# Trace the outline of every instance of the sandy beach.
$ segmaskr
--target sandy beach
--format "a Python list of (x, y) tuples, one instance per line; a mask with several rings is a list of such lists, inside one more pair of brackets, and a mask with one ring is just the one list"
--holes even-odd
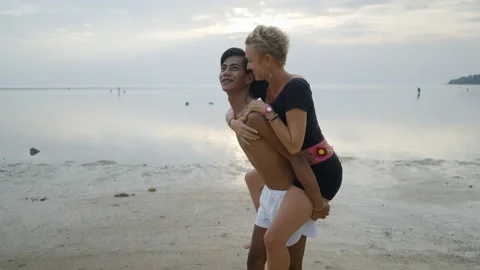
[[(80, 164), (69, 162), (59, 165), (24, 163), (13, 164), (3, 161), (0, 166), (0, 269), (87, 270), (96, 269), (246, 269), (247, 252), (243, 247), (250, 239), (255, 214), (242, 175), (251, 166), (245, 161), (177, 166), (125, 165), (110, 161), (102, 161)], [(480, 269), (480, 238), (476, 228), (480, 221), (478, 210), (480, 206), (478, 187), (474, 186), (474, 179), (478, 183), (480, 161), (458, 163), (430, 160), (386, 163), (345, 158), (344, 163), (346, 170), (345, 185), (332, 205), (331, 217), (319, 223), (319, 238), (308, 240), (304, 264), (306, 269)], [(420, 175), (431, 167), (438, 167), (436, 175), (432, 172), (414, 184), (405, 182), (415, 174)], [(381, 171), (401, 169), (396, 179), (388, 178)], [(123, 191), (131, 196), (125, 197), (114, 197)], [(151, 187), (156, 188), (156, 192), (148, 192)]]
[[(319, 140), (315, 120), (324, 138), (343, 162), (343, 182), (326, 219), (317, 221), (318, 238), (308, 238), (302, 270), (480, 270), (480, 0), (403, 1), (399, 0), (337, 1), (119, 1), (30, 1), (0, 0), (0, 270), (245, 270), (253, 230), (256, 212), (243, 177), (252, 168), (225, 114), (238, 106), (232, 96), (246, 92), (252, 71), (254, 79), (268, 81), (266, 100), (281, 116), (272, 126), (283, 145), (296, 144), (294, 130), (304, 125), (302, 109), (308, 113), (302, 148), (310, 147), (313, 135)], [(282, 110), (296, 109), (296, 116), (285, 121), (289, 132), (281, 126)], [(303, 77), (309, 84), (297, 85), (288, 78)], [(245, 57), (233, 51), (233, 47), (245, 50)], [(250, 92), (264, 96), (255, 86)]]

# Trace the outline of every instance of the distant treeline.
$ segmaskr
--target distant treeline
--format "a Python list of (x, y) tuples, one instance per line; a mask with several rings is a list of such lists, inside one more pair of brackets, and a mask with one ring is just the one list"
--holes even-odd
[(450, 80), (448, 84), (480, 84), (480, 74), (474, 74), (476, 75), (471, 75), (463, 77), (458, 78), (456, 79)]

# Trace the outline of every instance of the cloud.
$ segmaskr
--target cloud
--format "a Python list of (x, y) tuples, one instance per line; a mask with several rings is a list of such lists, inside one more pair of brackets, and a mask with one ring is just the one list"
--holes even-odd
[[(242, 46), (246, 35), (259, 23), (279, 26), (292, 36), (292, 55), (305, 50), (315, 57), (303, 56), (312, 59), (309, 70), (316, 72), (312, 67), (321, 60), (328, 59), (332, 66), (325, 73), (333, 76), (330, 70), (340, 71), (337, 63), (350, 62), (343, 59), (335, 59), (346, 55), (366, 62), (373, 58), (369, 52), (389, 47), (396, 49), (384, 51), (383, 57), (395, 58), (395, 53), (401, 46), (417, 53), (416, 58), (422, 58), (424, 54), (441, 58), (455, 48), (463, 52), (455, 58), (468, 62), (463, 66), (452, 65), (450, 69), (474, 71), (474, 64), (466, 56), (476, 56), (462, 48), (472, 48), (478, 44), (480, 36), (479, 1), (465, 0), (338, 0), (334, 1), (318, 0), (288, 0), (268, 1), (248, 0), (232, 2), (221, 0), (205, 0), (201, 2), (190, 0), (165, 1), (145, 0), (135, 2), (127, 0), (107, 1), (84, 0), (80, 1), (45, 0), (27, 5), (17, 0), (3, 0), (0, 4), (0, 58), (4, 65), (0, 66), (7, 81), (13, 81), (17, 78), (35, 77), (35, 81), (44, 81), (45, 74), (62, 74), (68, 78), (79, 76), (65, 74), (69, 71), (89, 74), (85, 70), (96, 70), (96, 74), (91, 74), (92, 81), (100, 81), (98, 73), (113, 69), (125, 72), (111, 77), (111, 81), (126, 79), (127, 69), (134, 67), (143, 73), (128, 81), (146, 81), (154, 83), (155, 76), (151, 75), (150, 70), (159, 68), (151, 61), (157, 61), (173, 71), (169, 78), (182, 79), (182, 68), (175, 69), (177, 65), (184, 65), (201, 52), (202, 61), (206, 62), (227, 46)], [(36, 72), (21, 71), (25, 67), (33, 70), (42, 69), (43, 78)], [(215, 60), (208, 72), (218, 72)], [(372, 67), (389, 64), (378, 59), (382, 64), (372, 61)], [(355, 78), (362, 78), (366, 75), (356, 70)], [(415, 50), (421, 44), (427, 44), (428, 49)], [(422, 68), (433, 69), (430, 65), (426, 61)], [(442, 47), (442, 52), (434, 53), (436, 47)], [(201, 78), (206, 75), (198, 74), (189, 76)], [(322, 52), (335, 51), (331, 56)], [(342, 69), (350, 69), (351, 62)], [(404, 62), (404, 57), (393, 62)], [(295, 67), (303, 67), (299, 61)], [(438, 65), (437, 70), (444, 66)], [(442, 76), (448, 73), (444, 70)], [(295, 63), (295, 56), (291, 62)]]
[(190, 19), (193, 21), (202, 21), (211, 19), (213, 17), (210, 15), (206, 15), (206, 14), (204, 15), (199, 15), (195, 16), (192, 18)]
[(19, 6), (19, 7), (8, 9), (6, 9), (0, 10), (0, 15), (15, 16), (20, 16), (25, 15), (34, 14), (38, 12), (34, 6)]
[(265, 9), (234, 8), (215, 24), (189, 30), (193, 33), (200, 33), (204, 35), (220, 35), (238, 33), (248, 33), (258, 24), (269, 24), (278, 26), (291, 34), (304, 39), (309, 39), (322, 44), (335, 44), (352, 43), (405, 42), (422, 39), (429, 41), (433, 40), (457, 38), (474, 38), (480, 36), (478, 29), (479, 25), (471, 22), (479, 15), (473, 10), (464, 9), (464, 5), (457, 6), (457, 1), (426, 1), (422, 2), (404, 1), (341, 1), (336, 6), (320, 1), (302, 1), (304, 5), (290, 6), (290, 1), (283, 2), (279, 8), (266, 7)]
[(43, 13), (56, 13), (60, 12), (60, 10), (55, 8), (46, 9), (42, 9), (35, 7), (37, 6), (29, 5), (21, 5), (23, 6), (19, 6), (11, 8), (0, 9), (0, 16), (6, 16), (17, 17), (22, 16), (33, 15)]
[[(185, 0), (163, 3), (152, 1), (144, 1), (141, 5), (119, 0), (117, 7), (93, 1), (81, 1), (67, 7), (63, 2), (50, 0), (51, 5), (38, 6), (28, 5), (0, 9), (0, 14), (16, 17), (52, 12), (60, 13), (55, 18), (45, 17), (25, 23), (18, 20), (10, 21), (8, 25), (16, 24), (37, 54), (52, 53), (66, 57), (133, 56), (139, 53), (151, 51), (202, 38), (235, 38), (246, 34), (258, 24), (267, 24), (279, 26), (297, 39), (319, 44), (367, 44), (405, 42), (421, 40), (435, 40), (456, 38), (465, 39), (479, 36), (478, 14), (471, 8), (478, 5), (476, 1), (454, 0), (423, 1), (363, 0), (315, 1), (311, 0), (295, 1), (291, 0), (274, 2), (245, 1), (239, 6), (220, 5), (223, 1), (213, 0), (205, 0), (201, 5)], [(10, 43), (21, 42), (5, 31), (2, 38)], [(91, 23), (91, 27), (84, 26)]]
[(479, 17), (475, 17), (466, 19), (467, 22), (480, 22), (480, 15)]

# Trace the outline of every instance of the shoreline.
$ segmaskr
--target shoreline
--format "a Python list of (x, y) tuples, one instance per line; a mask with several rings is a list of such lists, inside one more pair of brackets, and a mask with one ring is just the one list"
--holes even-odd
[[(151, 166), (119, 164), (112, 162), (99, 161), (83, 164), (72, 162), (61, 165), (34, 164), (0, 165), (0, 269), (46, 269), (50, 270), (79, 269), (245, 269), (247, 251), (242, 246), (250, 240), (255, 214), (251, 200), (243, 180), (244, 172), (250, 168), (249, 163), (240, 161), (212, 164), (194, 164), (186, 166)], [(476, 186), (469, 187), (480, 169), (480, 163), (466, 164), (463, 171), (450, 164), (452, 171), (442, 168), (429, 171), (435, 164), (408, 165), (392, 169), (390, 163), (376, 168), (354, 160), (345, 160), (345, 182), (338, 195), (332, 202), (332, 212), (330, 217), (319, 223), (319, 238), (308, 240), (303, 269), (454, 269), (463, 270), (478, 269), (480, 260), (480, 240), (476, 228), (479, 222), (480, 194)], [(123, 198), (113, 197), (120, 192), (136, 195)], [(46, 196), (47, 200), (24, 200)], [(155, 187), (157, 192), (147, 192), (149, 187)], [(414, 182), (403, 183), (411, 178)]]

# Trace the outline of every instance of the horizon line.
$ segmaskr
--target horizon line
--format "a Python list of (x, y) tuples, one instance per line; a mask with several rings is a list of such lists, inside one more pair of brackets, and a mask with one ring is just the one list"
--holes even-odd
[[(0, 90), (78, 90), (82, 89), (87, 90), (119, 90), (134, 89), (147, 89), (170, 88), (184, 88), (182, 87), (194, 88), (221, 87), (217, 84), (170, 84), (148, 85), (143, 85), (139, 84), (137, 85), (117, 85), (113, 86), (103, 85), (57, 85), (47, 86), (49, 85), (41, 86), (0, 86)], [(326, 86), (364, 86), (362, 87), (371, 86), (411, 86), (422, 87), (422, 85), (427, 86), (434, 86), (459, 85), (457, 84), (450, 84), (448, 82), (444, 83), (372, 83), (310, 83), (311, 87)]]

